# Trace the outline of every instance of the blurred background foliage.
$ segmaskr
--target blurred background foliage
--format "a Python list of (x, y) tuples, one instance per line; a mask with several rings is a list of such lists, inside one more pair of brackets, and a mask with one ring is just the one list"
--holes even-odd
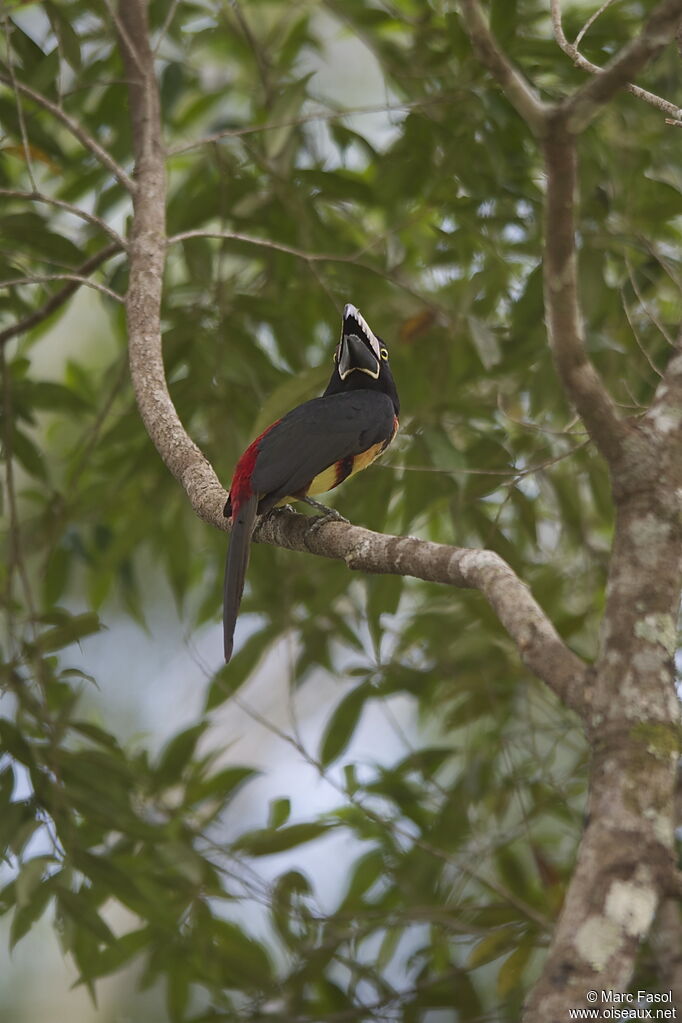
[[(585, 794), (585, 747), (576, 722), (522, 666), (512, 644), (481, 597), (402, 578), (353, 578), (342, 564), (254, 546), (234, 660), (221, 670), (218, 620), (226, 539), (197, 520), (142, 429), (127, 374), (123, 306), (84, 287), (73, 301), (2, 347), (3, 502), (0, 841), (5, 852), (0, 903), (11, 947), (48, 919), (66, 956), (62, 970), (93, 997), (61, 1010), (52, 979), (50, 1020), (114, 1020), (142, 1010), (149, 1021), (288, 1020), (514, 1020), (542, 961), (579, 838)], [(165, 358), (171, 394), (185, 425), (227, 486), (238, 454), (265, 423), (324, 388), (344, 301), (354, 301), (389, 345), (403, 408), (401, 432), (382, 462), (332, 495), (334, 505), (357, 525), (498, 551), (526, 581), (569, 645), (588, 659), (594, 655), (612, 526), (608, 476), (557, 385), (543, 325), (541, 254), (543, 179), (537, 148), (520, 120), (474, 60), (453, 4), (415, 0), (154, 1), (151, 16), (168, 150), (168, 259), (163, 316)], [(589, 349), (617, 401), (635, 416), (646, 406), (678, 323), (682, 194), (678, 133), (655, 111), (624, 93), (592, 124), (581, 145), (580, 270)], [(25, 318), (65, 285), (58, 278), (100, 257), (91, 281), (123, 295), (127, 264), (100, 225), (42, 201), (6, 193), (36, 193), (80, 207), (124, 234), (131, 206), (124, 190), (48, 111), (10, 84), (0, 92), (3, 133), (0, 156), (0, 331)], [(57, 103), (131, 172), (126, 88), (109, 4), (66, 0), (5, 5), (2, 71)], [(559, 97), (584, 80), (552, 41), (547, 5), (539, 0), (491, 0), (489, 17), (508, 53), (548, 97)], [(624, 1), (603, 12), (583, 40), (586, 56), (600, 64), (636, 33), (649, 4)], [(172, 642), (190, 652), (192, 710), (178, 709), (154, 654)], [(3, 1020), (27, 1020), (40, 962), (0, 981)], [(676, 93), (680, 61), (671, 47), (641, 83), (667, 97)], [(228, 745), (231, 708), (242, 706), (239, 729), (261, 729), (246, 759)], [(282, 744), (307, 771), (290, 787), (268, 743)], [(567, 5), (566, 29), (572, 39), (596, 4)], [(654, 959), (645, 948), (636, 985), (657, 989)], [(139, 711), (140, 688), (148, 690), (152, 712)], [(112, 975), (105, 1004), (95, 998)]]

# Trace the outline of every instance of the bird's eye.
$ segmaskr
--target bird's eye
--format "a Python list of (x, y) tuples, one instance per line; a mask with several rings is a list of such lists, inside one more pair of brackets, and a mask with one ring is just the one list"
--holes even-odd
[(382, 360), (388, 360), (388, 353), (387, 349), (382, 347), (380, 350), (380, 356)]

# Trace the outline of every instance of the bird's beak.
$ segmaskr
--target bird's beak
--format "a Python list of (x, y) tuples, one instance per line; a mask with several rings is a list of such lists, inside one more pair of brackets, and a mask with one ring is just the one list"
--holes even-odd
[(381, 366), (379, 356), (379, 342), (356, 307), (347, 304), (344, 310), (342, 334), (338, 350), (338, 372), (343, 381), (353, 370), (365, 373), (374, 379), (378, 379)]
[(338, 362), (338, 372), (343, 381), (353, 370), (365, 373), (374, 379), (378, 378), (380, 370), (380, 364), (373, 352), (368, 348), (366, 343), (356, 334), (344, 334), (341, 340)]

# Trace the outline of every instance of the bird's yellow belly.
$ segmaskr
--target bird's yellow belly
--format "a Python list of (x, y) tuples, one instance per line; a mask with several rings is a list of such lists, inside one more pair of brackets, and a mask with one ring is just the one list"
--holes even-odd
[(346, 479), (368, 467), (381, 453), (386, 447), (386, 442), (379, 442), (371, 447), (366, 451), (353, 457), (352, 466), (349, 459), (348, 464), (343, 460), (333, 464), (313, 478), (305, 493), (300, 492), (294, 495), (290, 495), (282, 499), (278, 504), (284, 504), (300, 499), (305, 496), (314, 496), (325, 493), (334, 488)]

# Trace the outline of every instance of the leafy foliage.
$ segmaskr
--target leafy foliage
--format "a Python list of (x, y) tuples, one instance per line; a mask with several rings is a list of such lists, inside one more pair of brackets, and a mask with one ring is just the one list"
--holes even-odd
[[(423, 1020), (440, 1008), (460, 1020), (516, 1018), (558, 911), (582, 822), (585, 750), (573, 720), (521, 669), (516, 651), (481, 598), (399, 578), (350, 579), (346, 567), (271, 549), (254, 549), (243, 610), (259, 616), (255, 630), (207, 686), (206, 711), (213, 711), (248, 684), (268, 651), (285, 635), (294, 639), (291, 685), (333, 677), (338, 693), (317, 747), (300, 749), (338, 789), (338, 808), (323, 815), (292, 818), (285, 792), (259, 827), (238, 833), (230, 802), (257, 773), (250, 765), (219, 766), (204, 744), (210, 717), (188, 724), (155, 758), (143, 743), (127, 745), (82, 710), (92, 683), (73, 648), (104, 627), (118, 600), (142, 624), (141, 579), (151, 562), (167, 578), (184, 619), (195, 629), (217, 619), (225, 542), (195, 519), (139, 423), (125, 365), (122, 309), (109, 297), (87, 293), (87, 335), (50, 376), (45, 355), (67, 306), (4, 347), (2, 401), (5, 546), (0, 578), (5, 615), (0, 732), (0, 841), (7, 865), (0, 900), (15, 945), (50, 908), (60, 940), (88, 988), (132, 961), (143, 963), (143, 983), (163, 978), (171, 1021), (365, 1019)], [(165, 361), (172, 396), (185, 425), (226, 482), (244, 444), (278, 414), (319, 391), (326, 380), (338, 307), (351, 298), (389, 342), (404, 411), (401, 434), (382, 463), (334, 495), (340, 512), (369, 527), (499, 552), (524, 577), (568, 644), (592, 657), (612, 522), (607, 473), (568, 409), (551, 365), (542, 318), (540, 164), (525, 127), (474, 61), (456, 13), (417, 1), (237, 5), (187, 2), (150, 5), (169, 157), (168, 260), (163, 316)], [(616, 398), (637, 412), (647, 402), (679, 316), (680, 183), (676, 135), (649, 109), (622, 94), (586, 134), (582, 150), (581, 272), (590, 351)], [(0, 96), (5, 133), (0, 184), (6, 191), (0, 223), (0, 274), (9, 284), (0, 295), (0, 330), (24, 319), (64, 285), (48, 278), (75, 272), (112, 241), (97, 220), (121, 231), (129, 209), (124, 188), (46, 109), (8, 87)], [(8, 13), (3, 70), (58, 104), (130, 172), (130, 133), (123, 71), (107, 6), (68, 0)], [(492, 24), (514, 59), (551, 97), (560, 95), (581, 77), (549, 38), (544, 3), (491, 3)], [(419, 729), (404, 757), (355, 763), (351, 742), (373, 707), (389, 713), (399, 699), (409, 700)], [(606, 10), (585, 39), (587, 56), (602, 62), (636, 31), (646, 5), (634, 2)], [(324, 843), (347, 869), (342, 896), (332, 906), (304, 869), (307, 843)], [(113, 251), (90, 279), (122, 295), (127, 275), (124, 254)], [(673, 74), (673, 53), (659, 60), (645, 85), (665, 93)], [(36, 191), (87, 210), (87, 220), (25, 195)], [(285, 852), (286, 868), (267, 881), (257, 868)], [(108, 922), (117, 903), (134, 921), (120, 934)]]

